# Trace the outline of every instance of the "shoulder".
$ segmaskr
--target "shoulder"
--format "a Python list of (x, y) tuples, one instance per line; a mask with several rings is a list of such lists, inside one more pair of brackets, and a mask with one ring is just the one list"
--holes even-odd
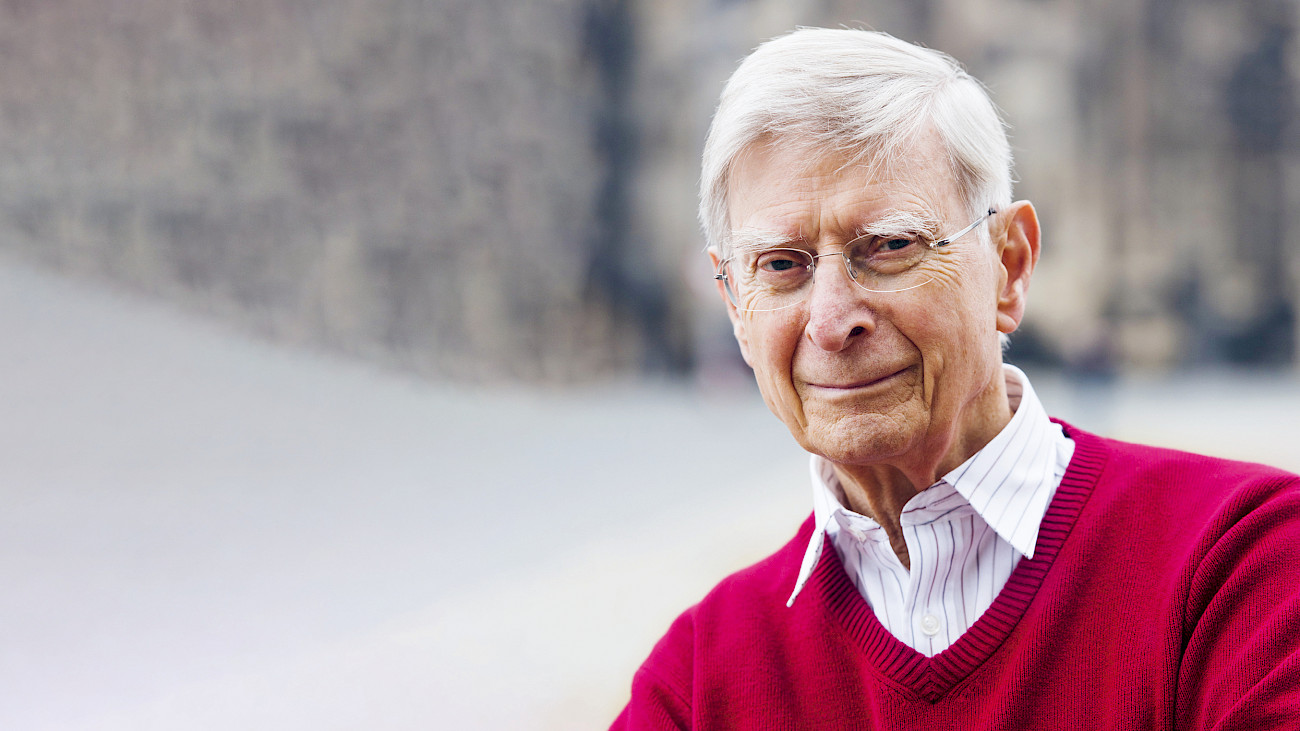
[[(765, 558), (724, 578), (695, 605), (683, 612), (669, 633), (689, 631), (693, 635), (703, 633), (712, 635), (737, 630), (739, 622), (743, 618), (784, 609), (786, 599), (794, 587), (802, 561), (814, 528), (813, 516), (809, 515), (803, 522), (793, 537), (779, 549)], [(715, 624), (720, 618), (726, 621)]]
[(1168, 577), (1188, 607), (1202, 606), (1218, 593), (1229, 575), (1254, 577), (1250, 580), (1276, 588), (1295, 585), (1290, 577), (1281, 582), (1274, 564), (1280, 560), (1300, 569), (1300, 476), (1269, 466), (1108, 439), (1065, 425), (1067, 434), (1076, 442), (1076, 457), (1060, 489), (1078, 494), (1083, 504), (1075, 530), (1076, 544), (1092, 561), (1121, 559), (1132, 577), (1138, 568)]
[(1296, 480), (1300, 477), (1287, 471), (1261, 464), (1235, 460), (1163, 447), (1129, 442), (1097, 435), (1057, 419), (1052, 419), (1063, 427), (1065, 434), (1079, 444), (1090, 445), (1104, 453), (1107, 459), (1121, 462), (1127, 469), (1146, 470), (1171, 470), (1192, 473), (1199, 473), (1209, 470), (1209, 476), (1222, 475), (1237, 475)]
[(786, 599), (794, 587), (803, 558), (811, 539), (815, 521), (810, 514), (803, 522), (793, 537), (777, 551), (765, 558), (724, 578), (698, 605), (707, 608), (716, 604), (725, 605), (737, 600), (752, 605), (757, 601), (764, 607), (784, 607)]
[(643, 665), (642, 670), (670, 683), (687, 678), (696, 647), (724, 645), (736, 639), (751, 636), (755, 625), (764, 622), (764, 617), (776, 615), (785, 608), (785, 601), (794, 586), (803, 557), (813, 531), (813, 518), (809, 516), (790, 540), (773, 554), (724, 578), (696, 604), (679, 615)]
[(1184, 516), (1200, 511), (1241, 514), (1272, 500), (1300, 497), (1300, 476), (1271, 466), (1101, 437), (1061, 422), (1066, 434), (1076, 442), (1075, 461), (1071, 463), (1070, 472), (1091, 471), (1096, 481), (1094, 498), (1100, 501), (1137, 502), (1139, 507), (1149, 510), (1173, 510)]
[(647, 716), (673, 720), (665, 724), (653, 724), (646, 727), (687, 728), (697, 683), (696, 670), (702, 657), (718, 655), (720, 648), (736, 647), (765, 634), (760, 628), (776, 620), (793, 585), (813, 529), (813, 518), (809, 516), (792, 539), (768, 557), (723, 579), (699, 602), (678, 616), (634, 676), (631, 699), (620, 721)]

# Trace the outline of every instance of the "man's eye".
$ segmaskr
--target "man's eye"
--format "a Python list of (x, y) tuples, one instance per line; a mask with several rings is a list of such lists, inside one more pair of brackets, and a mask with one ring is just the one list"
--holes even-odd
[(927, 250), (919, 237), (905, 235), (889, 237), (865, 237), (857, 244), (850, 247), (848, 251), (851, 269), (855, 272), (874, 272), (878, 274), (896, 274), (905, 271), (918, 263), (924, 256)]
[(921, 246), (919, 238), (909, 236), (899, 236), (887, 237), (865, 236), (851, 242), (847, 248), (850, 258), (857, 261), (873, 260), (882, 256), (892, 259), (903, 254), (911, 254), (919, 250)]
[(807, 267), (807, 262), (794, 251), (775, 251), (762, 253), (756, 262), (758, 271), (776, 273), (785, 272)]

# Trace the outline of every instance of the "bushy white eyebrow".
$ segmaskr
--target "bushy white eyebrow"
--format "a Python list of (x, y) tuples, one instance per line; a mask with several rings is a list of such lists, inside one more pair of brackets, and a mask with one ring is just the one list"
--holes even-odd
[(871, 235), (883, 238), (908, 235), (923, 235), (934, 240), (939, 236), (940, 221), (932, 215), (913, 211), (894, 210), (877, 219), (862, 225), (857, 229), (857, 236)]
[(803, 241), (799, 238), (790, 236), (773, 230), (754, 228), (744, 228), (732, 231), (730, 237), (730, 248), (733, 254), (740, 252), (754, 252), (777, 248), (792, 248)]

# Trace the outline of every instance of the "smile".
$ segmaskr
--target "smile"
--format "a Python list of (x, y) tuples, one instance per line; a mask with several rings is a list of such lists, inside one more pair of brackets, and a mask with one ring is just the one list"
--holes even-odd
[(810, 388), (821, 389), (832, 392), (846, 392), (871, 388), (889, 384), (907, 372), (908, 368), (903, 368), (879, 378), (869, 379), (845, 384), (831, 383), (808, 382), (807, 384)]

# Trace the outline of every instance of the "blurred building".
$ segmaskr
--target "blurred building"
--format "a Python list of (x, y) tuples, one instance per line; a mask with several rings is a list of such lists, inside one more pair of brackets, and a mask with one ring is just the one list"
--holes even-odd
[(801, 24), (869, 26), (951, 52), (986, 83), (1011, 122), (1022, 196), (1035, 200), (1045, 225), (1045, 251), (1015, 355), (1092, 371), (1213, 364), (1294, 365), (1300, 300), (1300, 146), (1293, 117), (1300, 64), (1294, 3), (1278, 1), (1062, 0), (520, 0), (293, 0), (179, 1), (3, 0), (0, 4), (0, 253), (174, 302), (279, 341), (353, 355), (434, 376), (478, 380), (566, 381), (631, 373), (678, 373), (735, 357), (713, 296), (694, 212), (699, 150), (721, 83), (744, 54), (761, 40)]
[[(1019, 180), (1016, 195), (1034, 200), (1044, 224), (1045, 252), (1033, 285), (1028, 319), (1013, 340), (1012, 359), (1041, 361), (1085, 372), (1174, 368), (1212, 364), (1271, 366), (1296, 364), (1300, 299), (1300, 226), (1300, 129), (1295, 125), (1295, 85), (1300, 72), (1300, 48), (1295, 40), (1296, 4), (1282, 0), (1255, 0), (1231, 4), (1204, 1), (940, 0), (855, 2), (809, 0), (805, 2), (710, 2), (654, 4), (643, 27), (665, 39), (697, 38), (687, 53), (670, 42), (650, 66), (669, 78), (707, 75), (701, 111), (678, 124), (679, 133), (665, 147), (698, 151), (703, 120), (723, 77), (755, 42), (800, 24), (877, 28), (952, 53), (986, 84), (1010, 123)], [(682, 4), (689, 4), (695, 16), (682, 22)], [(682, 28), (710, 28), (701, 38)], [(672, 149), (655, 153), (675, 160)]]

